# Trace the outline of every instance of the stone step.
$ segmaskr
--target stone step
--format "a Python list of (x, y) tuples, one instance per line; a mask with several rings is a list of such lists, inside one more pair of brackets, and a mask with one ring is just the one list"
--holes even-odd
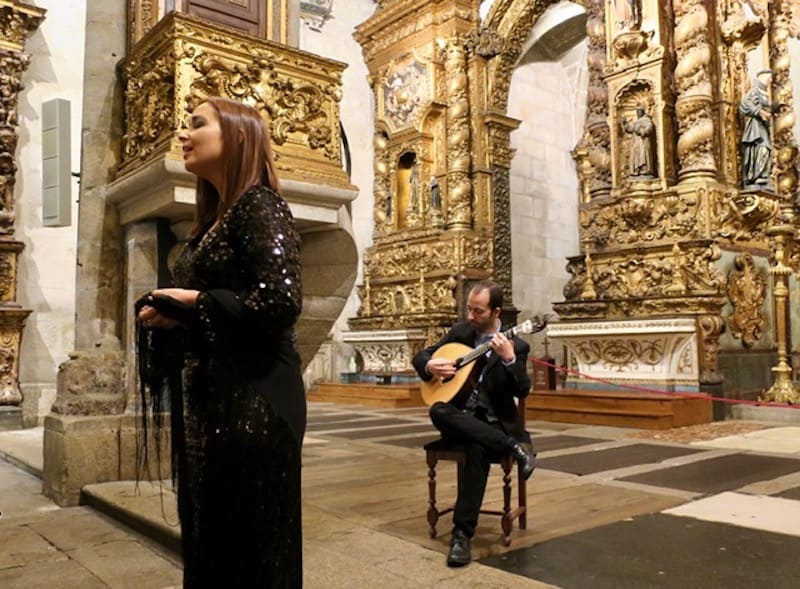
[(320, 383), (316, 388), (309, 390), (307, 397), (309, 401), (364, 405), (373, 407), (392, 408), (424, 407), (419, 384), (414, 383), (404, 384), (392, 384), (354, 383), (350, 384), (334, 383)]
[(90, 484), (82, 487), (80, 503), (106, 515), (159, 544), (175, 553), (180, 555), (180, 531), (175, 494), (170, 489), (171, 483), (167, 481), (154, 483), (146, 481), (119, 481), (114, 482)]
[(570, 390), (538, 391), (527, 398), (527, 419), (597, 425), (603, 425), (649, 429), (665, 429), (712, 422), (712, 406), (710, 401), (703, 399), (696, 399), (650, 393), (635, 393), (619, 391)]

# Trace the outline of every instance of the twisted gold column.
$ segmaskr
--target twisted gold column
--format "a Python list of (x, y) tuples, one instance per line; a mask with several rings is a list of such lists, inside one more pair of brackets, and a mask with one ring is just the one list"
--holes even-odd
[(472, 190), (469, 175), (471, 164), (471, 154), (470, 111), (465, 48), (457, 36), (448, 43), (445, 63), (448, 107), (447, 112), (447, 229), (470, 229), (472, 225)]
[(769, 3), (770, 19), (769, 36), (770, 58), (770, 67), (772, 71), (772, 100), (778, 109), (773, 119), (773, 139), (774, 157), (773, 168), (774, 184), (778, 193), (786, 199), (792, 199), (797, 189), (798, 181), (796, 169), (797, 149), (794, 139), (794, 129), (795, 116), (793, 107), (792, 82), (790, 75), (791, 62), (788, 45), (791, 10), (790, 2), (786, 0), (777, 0)]
[(583, 172), (580, 176), (584, 193), (593, 198), (608, 196), (611, 189), (611, 176), (610, 135), (608, 123), (609, 108), (608, 103), (608, 86), (604, 78), (604, 70), (606, 66), (605, 12), (603, 0), (592, 0), (586, 4), (588, 16), (586, 26), (588, 45), (587, 63), (588, 69), (587, 110), (584, 133), (573, 154)]
[(715, 178), (717, 174), (717, 159), (715, 155), (715, 146), (713, 112), (713, 87), (711, 75), (712, 48), (709, 29), (709, 16), (704, 0), (675, 0), (673, 4), (676, 22), (675, 31), (675, 44), (677, 60), (674, 77), (677, 90), (676, 110), (679, 132), (677, 151), (679, 166), (679, 178), (681, 182), (695, 178)]

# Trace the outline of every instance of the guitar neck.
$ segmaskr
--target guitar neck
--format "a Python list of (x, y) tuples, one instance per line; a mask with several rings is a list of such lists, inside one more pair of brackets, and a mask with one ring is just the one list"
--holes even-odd
[[(490, 350), (491, 346), (491, 342), (489, 341), (477, 347), (470, 352), (464, 355), (459, 363), (459, 367), (465, 365), (475, 360)], [(501, 333), (506, 337), (509, 338), (514, 336), (516, 332), (517, 327), (513, 327)]]

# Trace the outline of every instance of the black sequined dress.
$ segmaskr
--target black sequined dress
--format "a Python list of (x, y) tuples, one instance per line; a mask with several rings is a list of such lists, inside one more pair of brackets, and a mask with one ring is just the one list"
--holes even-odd
[(173, 444), (177, 444), (178, 496), (184, 563), (184, 587), (289, 588), (302, 587), (301, 506), (301, 446), (306, 420), (306, 407), (299, 358), (295, 348), (293, 327), (301, 311), (299, 240), (289, 208), (279, 195), (264, 186), (253, 187), (238, 199), (217, 226), (192, 240), (174, 265), (175, 286), (201, 291), (197, 299), (198, 321), (187, 333), (187, 352), (183, 370), (184, 432), (173, 431)]

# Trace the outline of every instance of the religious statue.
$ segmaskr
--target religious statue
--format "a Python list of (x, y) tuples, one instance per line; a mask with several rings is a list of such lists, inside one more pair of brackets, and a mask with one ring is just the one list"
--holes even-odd
[(629, 176), (637, 178), (653, 178), (657, 176), (655, 148), (655, 126), (653, 121), (642, 106), (636, 108), (636, 118), (631, 120), (623, 120), (623, 129), (632, 135), (629, 153)]
[(430, 196), (430, 208), (434, 210), (441, 210), (441, 203), (440, 188), (438, 180), (436, 176), (432, 176), (429, 184)]
[(639, 0), (614, 0), (614, 12), (617, 25), (617, 29), (621, 31), (639, 27), (641, 23), (641, 9)]
[(408, 212), (419, 212), (420, 205), (419, 169), (419, 164), (415, 163), (412, 168), (412, 171), (409, 180), (409, 197)]
[(754, 86), (743, 98), (739, 106), (739, 113), (744, 119), (744, 130), (741, 142), (742, 158), (742, 183), (744, 188), (763, 186), (769, 185), (772, 167), (772, 145), (770, 135), (770, 125), (769, 121), (776, 108), (771, 102), (768, 93), (768, 89), (772, 74), (771, 70), (762, 70), (757, 74)]

